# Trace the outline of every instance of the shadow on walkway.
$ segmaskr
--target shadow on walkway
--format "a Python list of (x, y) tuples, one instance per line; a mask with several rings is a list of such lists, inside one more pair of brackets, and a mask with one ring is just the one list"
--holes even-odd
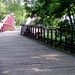
[(17, 31), (9, 31), (1, 33), (0, 34), (0, 75), (75, 75), (75, 57), (69, 55), (61, 52), (59, 51), (46, 46), (39, 43), (30, 39), (20, 35), (20, 30), (15, 30)]

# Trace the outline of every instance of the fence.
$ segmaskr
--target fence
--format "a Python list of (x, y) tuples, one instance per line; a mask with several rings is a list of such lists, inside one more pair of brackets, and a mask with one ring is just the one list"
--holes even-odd
[(25, 33), (24, 31), (23, 35), (28, 37), (42, 42), (50, 45), (51, 46), (57, 47), (58, 48), (63, 49), (67, 51), (68, 50), (72, 52), (75, 52), (75, 37), (74, 39), (75, 35), (75, 30), (62, 28), (47, 28), (36, 26), (28, 26), (23, 25), (21, 29), (21, 35), (24, 29), (22, 28), (25, 26)]

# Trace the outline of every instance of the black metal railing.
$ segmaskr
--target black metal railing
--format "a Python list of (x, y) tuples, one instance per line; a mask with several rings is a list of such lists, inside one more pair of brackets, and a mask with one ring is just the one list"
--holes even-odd
[[(62, 28), (47, 28), (39, 26), (28, 26), (23, 25), (23, 26), (21, 29), (21, 34), (23, 32), (23, 35), (28, 37), (42, 42), (50, 45), (61, 49), (64, 49), (65, 51), (68, 50), (72, 52), (75, 52), (75, 37), (74, 39), (75, 35), (75, 30)], [(22, 28), (25, 26), (26, 27), (24, 33), (23, 31), (24, 29)]]

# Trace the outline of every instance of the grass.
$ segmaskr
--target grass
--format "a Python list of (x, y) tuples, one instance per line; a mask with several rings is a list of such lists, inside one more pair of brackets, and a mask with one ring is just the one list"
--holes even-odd
[[(55, 40), (55, 34), (53, 32), (52, 37), (52, 39)], [(65, 42), (65, 35), (64, 37), (63, 35), (61, 40), (64, 42)], [(60, 36), (57, 36), (57, 41), (60, 41)], [(49, 34), (48, 38), (51, 39), (51, 34)], [(45, 38), (47, 38), (47, 34), (45, 34)], [(44, 38), (44, 35), (43, 36)]]

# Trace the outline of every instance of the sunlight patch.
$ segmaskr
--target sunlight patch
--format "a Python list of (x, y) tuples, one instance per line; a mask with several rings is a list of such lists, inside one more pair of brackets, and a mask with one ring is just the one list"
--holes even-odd
[(10, 72), (8, 71), (3, 71), (2, 73), (6, 74)]
[(37, 72), (40, 71), (51, 71), (51, 69), (43, 69), (35, 68), (30, 69), (33, 70)]

